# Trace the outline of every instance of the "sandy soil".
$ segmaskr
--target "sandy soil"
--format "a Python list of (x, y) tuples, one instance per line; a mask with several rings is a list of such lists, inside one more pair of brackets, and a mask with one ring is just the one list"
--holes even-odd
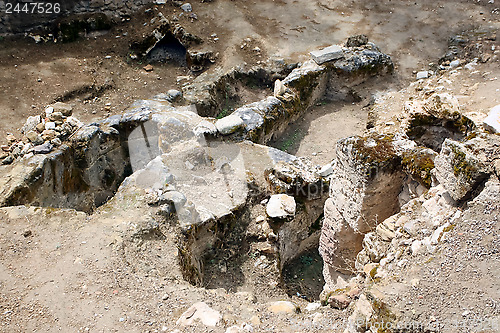
[[(245, 62), (254, 63), (274, 54), (295, 61), (307, 59), (307, 52), (319, 47), (342, 42), (350, 35), (364, 33), (395, 60), (397, 73), (404, 79), (408, 79), (414, 70), (425, 69), (429, 62), (435, 62), (444, 52), (448, 38), (456, 33), (476, 25), (491, 25), (498, 21), (498, 15), (490, 13), (496, 6), (485, 1), (400, 1), (396, 2), (323, 0), (319, 1), (265, 1), (242, 2), (220, 1), (192, 4), (198, 19), (193, 21), (187, 17), (180, 17), (178, 22), (205, 41), (203, 47), (219, 52), (220, 56), (216, 66), (229, 67)], [(180, 75), (196, 75), (185, 68), (169, 64), (155, 65), (153, 72), (146, 72), (141, 68), (146, 64), (132, 61), (127, 57), (129, 44), (137, 38), (134, 27), (147, 22), (145, 14), (141, 12), (130, 21), (117, 25), (104, 35), (83, 37), (80, 41), (66, 44), (55, 43), (37, 44), (30, 38), (3, 38), (0, 42), (0, 90), (3, 94), (0, 104), (0, 115), (4, 121), (0, 122), (0, 139), (9, 131), (19, 136), (19, 130), (27, 116), (37, 114), (47, 105), (62, 98), (75, 106), (75, 115), (87, 122), (100, 117), (122, 112), (136, 99), (147, 98), (157, 93), (179, 86), (175, 78)], [(179, 14), (179, 7), (166, 6), (158, 8), (170, 18)], [(253, 38), (252, 48), (241, 49), (244, 39)], [(252, 50), (257, 45), (263, 50), (257, 54)], [(105, 91), (95, 92), (101, 87), (106, 87)], [(214, 41), (213, 34), (219, 39)]]
[[(90, 215), (86, 217), (88, 224), (74, 224), (75, 212), (63, 212), (49, 224), (44, 212), (35, 220), (1, 214), (0, 223), (0, 332), (44, 331), (101, 332), (170, 332), (177, 328), (175, 321), (194, 302), (202, 300), (226, 314), (225, 323), (252, 322), (255, 316), (259, 316), (259, 331), (280, 332), (332, 332), (334, 323), (345, 319), (340, 311), (324, 307), (319, 312), (323, 317), (321, 327), (313, 326), (313, 314), (277, 315), (266, 312), (266, 301), (287, 298), (286, 292), (275, 285), (264, 284), (267, 271), (257, 269), (255, 264), (259, 258), (249, 258), (240, 269), (237, 292), (256, 283), (257, 304), (243, 294), (228, 293), (228, 284), (235, 281), (230, 274), (219, 280), (216, 271), (209, 290), (193, 288), (171, 269), (175, 250), (173, 240), (144, 242), (132, 253), (115, 251), (112, 227)], [(449, 37), (472, 27), (498, 25), (499, 15), (490, 12), (497, 6), (486, 1), (459, 0), (413, 1), (275, 0), (239, 1), (219, 0), (205, 3), (192, 3), (199, 20), (180, 18), (179, 22), (189, 31), (203, 38), (205, 47), (221, 53), (215, 65), (227, 68), (244, 62), (255, 63), (275, 54), (295, 62), (308, 59), (308, 52), (319, 47), (342, 42), (350, 35), (364, 33), (395, 61), (397, 74), (392, 85), (395, 101), (404, 101), (406, 96), (394, 92), (414, 80), (414, 71), (426, 69), (444, 54)], [(129, 22), (119, 24), (106, 34), (67, 44), (52, 43), (37, 44), (29, 37), (4, 38), (0, 42), (0, 117), (0, 141), (9, 131), (20, 137), (19, 129), (29, 115), (39, 114), (45, 106), (59, 99), (73, 104), (75, 116), (86, 122), (122, 112), (136, 99), (147, 98), (172, 88), (179, 88), (197, 75), (186, 68), (171, 64), (153, 64), (153, 72), (143, 70), (144, 63), (127, 59), (129, 43), (136, 38), (133, 27), (144, 24), (145, 16), (141, 13)], [(289, 133), (275, 143), (298, 155), (309, 156), (319, 165), (332, 160), (336, 140), (365, 130), (369, 99), (355, 104), (322, 102), (291, 128)], [(498, 63), (478, 66), (479, 72), (462, 77), (462, 84), (455, 87), (466, 110), (483, 116), (488, 108), (499, 103)], [(387, 121), (392, 121), (403, 104), (395, 103), (387, 113)], [(160, 9), (169, 17), (179, 14), (179, 8), (165, 6)], [(248, 37), (253, 39), (252, 48), (240, 48)], [(196, 326), (185, 331), (202, 332), (209, 331), (204, 327)], [(308, 303), (296, 296), (295, 301), (303, 307)], [(177, 76), (191, 76), (188, 80), (177, 82)], [(246, 274), (254, 274), (254, 281), (244, 280)], [(261, 95), (256, 93), (246, 95), (250, 100)], [(258, 55), (251, 49), (256, 46), (262, 49)], [(220, 326), (213, 332), (225, 332)], [(373, 87), (372, 94), (380, 87)]]

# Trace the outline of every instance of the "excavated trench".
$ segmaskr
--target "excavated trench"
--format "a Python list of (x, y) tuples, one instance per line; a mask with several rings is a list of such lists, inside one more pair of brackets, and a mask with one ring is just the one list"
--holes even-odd
[[(381, 62), (382, 74), (392, 72), (392, 63), (376, 53), (374, 67), (353, 70), (341, 62), (338, 68), (320, 67), (312, 63), (299, 69), (294, 65), (283, 65), (280, 69), (256, 68), (221, 75), (207, 85), (199, 85), (210, 94), (204, 99), (190, 99), (195, 88), (186, 87), (185, 102), (196, 104), (199, 114), (192, 113), (189, 107), (179, 111), (161, 98), (135, 103), (127, 113), (111, 117), (101, 122), (84, 126), (56, 151), (47, 155), (36, 155), (26, 163), (32, 169), (25, 175), (22, 185), (13, 188), (3, 206), (26, 204), (48, 207), (72, 208), (90, 213), (113, 197), (125, 178), (135, 171), (143, 169), (164, 152), (172, 153), (176, 144), (194, 136), (188, 126), (179, 119), (186, 111), (190, 120), (210, 116), (216, 132), (209, 124), (202, 132), (208, 143), (225, 141), (241, 144), (243, 138), (258, 143), (272, 142), (275, 147), (300, 153), (301, 137), (288, 147), (283, 147), (283, 142), (289, 140), (290, 132), (313, 126), (315, 121), (332, 123), (327, 132), (311, 129), (311, 133), (320, 133), (323, 147), (334, 146), (332, 140), (351, 135), (361, 134), (366, 126), (367, 112), (359, 101), (370, 97), (375, 92), (367, 88), (374, 85), (372, 78), (377, 72), (374, 68)], [(323, 261), (317, 251), (323, 219), (323, 207), (328, 195), (328, 181), (318, 176), (311, 181), (303, 163), (296, 171), (298, 176), (291, 177), (287, 168), (297, 168), (287, 162), (273, 164), (260, 175), (267, 185), (253, 185), (253, 181), (246, 179), (249, 184), (248, 196), (243, 203), (221, 218), (211, 217), (204, 222), (185, 229), (180, 241), (180, 263), (188, 281), (210, 288), (224, 288), (232, 292), (249, 283), (257, 285), (265, 280), (276, 279), (288, 293), (310, 299), (317, 299), (324, 282), (322, 273)], [(276, 220), (266, 218), (265, 205), (260, 202), (275, 193), (286, 193), (294, 197), (297, 204), (297, 213), (292, 219)], [(168, 54), (178, 60), (186, 59), (186, 49), (173, 36), (158, 43), (151, 54), (163, 58)], [(246, 121), (244, 129), (226, 134), (218, 133), (217, 119), (222, 120), (231, 114), (236, 114)], [(437, 149), (436, 143), (426, 141), (426, 137), (433, 134), (436, 123), (422, 123), (424, 130), (414, 134), (416, 141), (421, 140), (421, 144)], [(271, 94), (271, 87), (276, 79), (281, 79), (289, 86), (290, 95), (264, 98)], [(331, 161), (336, 157), (327, 149), (323, 156)], [(267, 148), (266, 155), (281, 155), (277, 151)], [(348, 123), (337, 120), (340, 116), (352, 117)], [(264, 237), (260, 231), (266, 224), (269, 230)], [(381, 191), (371, 194), (380, 201)], [(354, 116), (349, 107), (353, 106), (358, 110)], [(254, 280), (248, 278), (250, 273), (258, 275)], [(396, 196), (384, 200), (399, 200)], [(349, 70), (355, 73), (351, 79)]]

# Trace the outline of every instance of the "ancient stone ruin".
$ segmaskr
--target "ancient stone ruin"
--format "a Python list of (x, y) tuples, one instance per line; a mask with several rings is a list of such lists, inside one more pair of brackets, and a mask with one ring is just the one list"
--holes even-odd
[[(178, 275), (197, 290), (224, 290), (235, 295), (245, 280), (254, 285), (256, 291), (265, 293), (263, 284), (277, 286), (293, 296), (348, 311), (346, 332), (364, 332), (383, 322), (395, 323), (408, 319), (408, 314), (395, 306), (390, 289), (398, 287), (397, 282), (411, 258), (435, 253), (455, 226), (478, 211), (488, 209), (485, 202), (498, 204), (499, 174), (498, 105), (482, 123), (464, 114), (457, 97), (444, 89), (425, 86), (423, 76), (410, 88), (411, 96), (392, 119), (386, 115), (388, 100), (376, 99), (370, 106), (369, 124), (363, 135), (352, 135), (331, 143), (336, 149), (328, 164), (316, 165), (307, 158), (295, 156), (269, 145), (323, 101), (351, 103), (367, 92), (375, 94), (378, 79), (395, 75), (393, 60), (363, 35), (350, 37), (344, 44), (334, 45), (313, 51), (309, 60), (299, 63), (270, 58), (259, 65), (246, 65), (203, 72), (181, 90), (169, 89), (146, 100), (138, 100), (122, 113), (86, 124), (74, 117), (70, 104), (59, 102), (49, 105), (41, 114), (28, 118), (22, 129), (24, 140), (14, 140), (0, 170), (0, 205), (5, 214), (28, 219), (44, 217), (84, 222), (88, 219), (101, 224), (113, 250), (128, 256), (168, 244), (168, 266), (147, 270), (164, 269), (166, 279)], [(160, 15), (154, 21), (154, 32), (131, 47), (134, 57), (155, 57), (174, 48), (184, 65), (197, 72), (217, 59), (216, 54), (195, 48), (200, 43), (195, 36)], [(322, 273), (313, 277), (321, 282), (321, 292), (313, 295), (293, 285), (288, 277), (294, 265), (312, 251), (320, 251)], [(200, 300), (179, 316), (177, 325), (190, 326), (197, 320), (210, 327), (224, 326), (222, 315)], [(247, 80), (275, 88), (258, 101), (226, 109), (229, 94), (238, 102), (237, 92), (227, 88)], [(274, 313), (296, 313), (301, 310), (290, 302), (275, 302), (268, 309)], [(244, 268), (252, 257), (260, 273), (250, 276)], [(449, 63), (441, 66), (443, 74), (456, 68)], [(143, 264), (154, 266), (154, 260), (148, 258)]]

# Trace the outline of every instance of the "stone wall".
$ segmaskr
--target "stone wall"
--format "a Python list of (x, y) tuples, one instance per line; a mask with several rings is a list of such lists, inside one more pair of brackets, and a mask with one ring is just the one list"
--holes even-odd
[(40, 14), (36, 13), (31, 13), (31, 7), (27, 1), (21, 1), (11, 2), (14, 4), (19, 3), (24, 7), (24, 3), (28, 3), (29, 12), (19, 12), (5, 13), (8, 1), (0, 1), (0, 11), (2, 14), (0, 17), (0, 34), (11, 34), (28, 32), (35, 28), (49, 26), (59, 19), (72, 14), (83, 14), (100, 13), (112, 18), (120, 18), (118, 17), (129, 15), (141, 7), (152, 2), (152, 0), (80, 0), (72, 0), (58, 1), (51, 0), (43, 2), (45, 11), (55, 4), (59, 4), (61, 12), (55, 13), (53, 7), (51, 13), (46, 13)]

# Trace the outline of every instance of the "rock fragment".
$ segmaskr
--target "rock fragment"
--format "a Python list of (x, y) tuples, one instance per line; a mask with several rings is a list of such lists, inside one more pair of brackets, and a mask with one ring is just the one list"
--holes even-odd
[(296, 206), (295, 199), (289, 195), (283, 194), (279, 194), (275, 195), (272, 195), (267, 205), (266, 210), (267, 215), (272, 218), (284, 218), (295, 215)]
[(230, 115), (218, 120), (215, 124), (216, 127), (219, 132), (223, 135), (228, 135), (233, 133), (244, 126), (244, 124), (243, 120), (239, 117), (235, 115)]
[(219, 311), (214, 310), (207, 305), (207, 304), (203, 302), (199, 302), (194, 304), (186, 311), (185, 311), (177, 321), (177, 325), (186, 326), (190, 326), (194, 324), (198, 320), (202, 322), (206, 326), (214, 327), (218, 325), (222, 318), (222, 316)]
[(320, 65), (326, 62), (342, 58), (344, 55), (343, 51), (341, 46), (337, 45), (333, 45), (323, 49), (310, 52), (310, 54), (313, 60), (319, 65)]
[(500, 133), (500, 105), (497, 105), (491, 109), (487, 117), (484, 119), (483, 124), (485, 128), (493, 133)]
[(300, 308), (294, 303), (289, 301), (276, 301), (278, 302), (274, 302), (269, 305), (268, 310), (274, 313), (290, 313), (290, 314), (294, 313), (298, 313), (300, 312)]
[(360, 47), (367, 44), (368, 42), (368, 38), (366, 35), (360, 34), (362, 35), (357, 35), (349, 37), (346, 43), (346, 46), (349, 47)]

